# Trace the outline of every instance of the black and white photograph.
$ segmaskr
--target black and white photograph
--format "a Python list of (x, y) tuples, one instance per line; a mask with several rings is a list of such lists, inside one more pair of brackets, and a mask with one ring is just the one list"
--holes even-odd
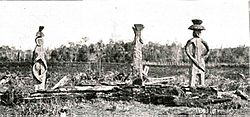
[(250, 10), (250, 0), (23, 0), (0, 0), (0, 116), (45, 116), (68, 117), (128, 117), (191, 116), (242, 116), (247, 117), (250, 113)]

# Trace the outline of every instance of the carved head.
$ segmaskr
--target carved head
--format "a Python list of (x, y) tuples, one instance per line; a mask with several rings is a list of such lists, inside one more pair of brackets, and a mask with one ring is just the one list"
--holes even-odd
[(134, 27), (132, 27), (136, 36), (140, 36), (141, 32), (144, 28), (145, 27), (141, 24), (134, 24)]
[(193, 37), (200, 38), (201, 34), (201, 30), (194, 30), (193, 33)]
[(44, 26), (39, 26), (39, 32), (41, 32), (44, 28)]
[(203, 27), (205, 26), (200, 25), (204, 22), (202, 20), (198, 19), (194, 19), (192, 20), (193, 24), (194, 25), (192, 25), (187, 29), (193, 30), (193, 37), (195, 37), (199, 38), (201, 35), (201, 31), (206, 29)]
[(36, 38), (35, 41), (37, 46), (39, 46), (39, 47), (43, 45), (43, 43), (44, 43), (42, 38)]

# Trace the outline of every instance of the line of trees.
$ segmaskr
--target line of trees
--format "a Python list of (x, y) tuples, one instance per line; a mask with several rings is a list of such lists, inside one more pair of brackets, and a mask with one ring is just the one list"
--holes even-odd
[[(116, 42), (111, 39), (109, 43), (105, 44), (101, 41), (93, 44), (87, 45), (82, 42), (70, 42), (66, 45), (61, 45), (60, 47), (53, 49), (46, 49), (46, 57), (47, 61), (54, 62), (61, 62), (65, 61), (74, 62), (85, 62), (96, 61), (101, 58), (102, 62), (119, 63), (132, 62), (132, 56), (133, 46), (131, 41), (126, 43), (122, 41), (118, 41)], [(143, 46), (143, 60), (146, 62), (155, 62), (162, 63), (171, 62), (178, 63), (182, 62), (186, 63), (190, 61), (189, 60), (184, 51), (183, 46), (179, 43), (174, 42), (170, 44), (163, 45), (158, 43), (149, 42)], [(249, 63), (249, 52), (250, 48), (246, 46), (241, 46), (234, 48), (230, 48), (210, 49), (210, 54), (206, 61), (212, 63)], [(19, 50), (13, 47), (5, 46), (0, 46), (0, 62), (13, 61), (32, 61), (32, 50)]]

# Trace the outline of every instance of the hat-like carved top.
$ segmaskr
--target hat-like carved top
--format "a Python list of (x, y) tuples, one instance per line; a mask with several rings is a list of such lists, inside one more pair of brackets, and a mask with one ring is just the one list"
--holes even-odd
[(193, 24), (194, 25), (192, 25), (187, 29), (194, 30), (205, 30), (205, 27), (201, 25), (203, 22), (202, 20), (198, 19), (194, 19), (192, 20)]
[(192, 20), (193, 24), (201, 25), (203, 22), (202, 20), (198, 19), (194, 19)]
[(44, 26), (39, 26), (39, 32), (41, 32), (44, 28)]
[[(138, 39), (142, 45), (143, 43), (143, 42), (141, 38), (141, 32), (144, 28), (145, 27), (141, 24), (134, 24), (134, 27), (132, 27), (134, 31), (135, 35), (135, 40), (136, 40)], [(135, 42), (136, 42), (137, 41), (135, 41)]]
[(144, 29), (144, 26), (141, 24), (134, 24), (134, 28), (133, 26), (134, 31), (137, 30), (135, 31), (140, 31)]

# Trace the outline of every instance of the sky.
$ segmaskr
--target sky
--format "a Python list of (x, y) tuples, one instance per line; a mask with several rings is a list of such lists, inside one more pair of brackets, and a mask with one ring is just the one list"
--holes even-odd
[(144, 42), (153, 42), (163, 44), (175, 42), (179, 42), (184, 46), (188, 39), (192, 38), (192, 31), (187, 29), (192, 24), (191, 19), (201, 19), (206, 30), (202, 32), (202, 37), (208, 44), (210, 48), (235, 47), (242, 45), (250, 46), (249, 26), (249, 15), (248, 0), (84, 0), (80, 1), (10, 1), (0, 1), (0, 45), (7, 45), (16, 47), (18, 49), (34, 49), (35, 45), (35, 35), (40, 25), (45, 26), (43, 33), (45, 34), (44, 41), (44, 47), (53, 49), (69, 42), (74, 42), (79, 41), (84, 37), (88, 37), (88, 41), (85, 43), (94, 43), (100, 40), (104, 40), (104, 43), (108, 43), (111, 38), (115, 41), (122, 40), (126, 42), (133, 40), (134, 36), (132, 28), (133, 24), (143, 24), (145, 27), (142, 32), (142, 38)]

